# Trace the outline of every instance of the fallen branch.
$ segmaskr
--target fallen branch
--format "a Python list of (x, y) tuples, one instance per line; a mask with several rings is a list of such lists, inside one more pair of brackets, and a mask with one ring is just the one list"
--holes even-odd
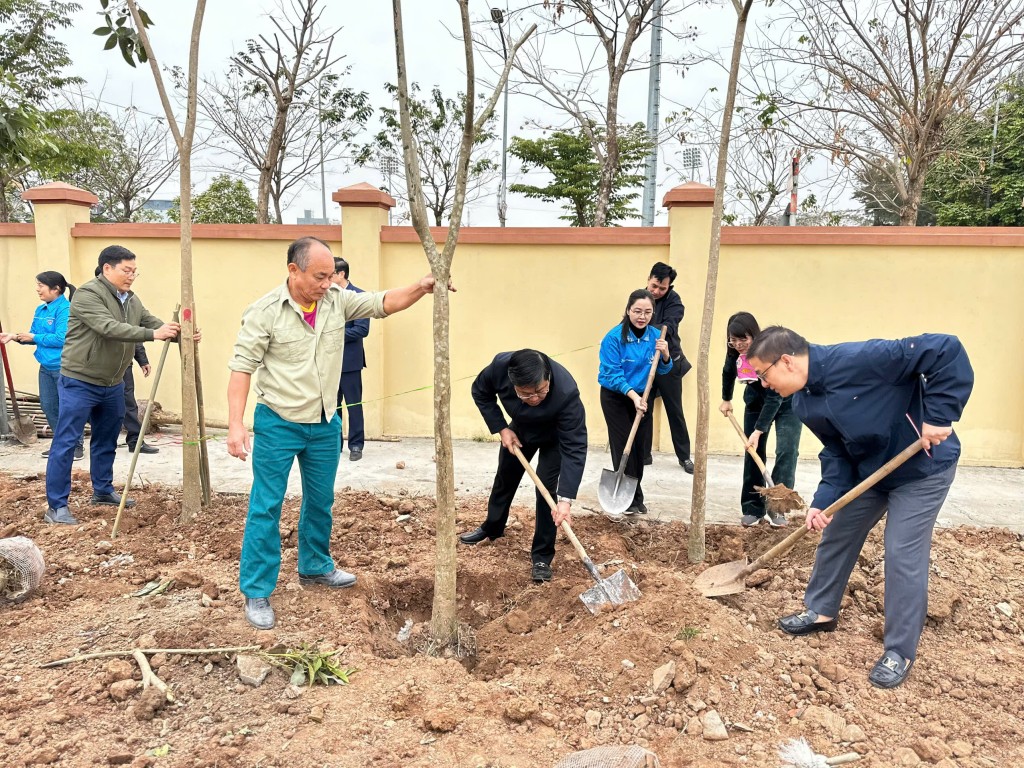
[(239, 653), (260, 650), (262, 646), (256, 645), (245, 646), (216, 648), (181, 648), (173, 649), (159, 648), (135, 649), (115, 651), (105, 651), (79, 655), (40, 664), (40, 668), (50, 668), (99, 658), (126, 657), (133, 656), (137, 652), (148, 655), (159, 653), (186, 655), (197, 655)]
[(132, 655), (138, 663), (142, 673), (142, 681), (144, 689), (153, 686), (162, 692), (165, 696), (167, 701), (173, 702), (174, 698), (168, 687), (153, 671), (145, 655), (141, 650), (136, 649), (132, 651)]

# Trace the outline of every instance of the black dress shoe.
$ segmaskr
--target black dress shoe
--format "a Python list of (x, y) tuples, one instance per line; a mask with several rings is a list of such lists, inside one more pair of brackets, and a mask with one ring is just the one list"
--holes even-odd
[(694, 472), (694, 464), (692, 460), (688, 458), (679, 462), (685, 473), (692, 475)]
[(818, 622), (818, 613), (808, 609), (802, 612), (790, 615), (779, 619), (778, 624), (779, 628), (790, 635), (799, 636), (817, 632), (829, 632), (834, 631), (837, 625), (837, 617), (827, 621)]
[[(99, 494), (94, 493), (91, 499), (90, 503), (94, 505), (119, 506), (121, 502), (121, 496), (115, 493)], [(124, 505), (128, 508), (134, 507), (136, 503), (134, 500), (128, 499)]]
[[(143, 441), (139, 452), (142, 454), (154, 454), (159, 453), (159, 449), (146, 443)], [(136, 447), (136, 443), (129, 443), (128, 446), (129, 452), (134, 453)]]
[(353, 462), (361, 460), (363, 452), (361, 449), (355, 449), (350, 451), (350, 461), (354, 461)]
[(461, 543), (469, 545), (474, 545), (488, 539), (493, 540), (501, 536), (492, 536), (485, 532), (482, 527), (478, 527), (478, 528), (470, 532), (458, 535), (458, 538)]
[(644, 457), (643, 464), (645, 466), (649, 466), (653, 465), (653, 456), (648, 456)]
[(869, 681), (873, 687), (889, 689), (897, 687), (903, 683), (908, 675), (914, 662), (903, 657), (898, 653), (892, 650), (887, 650), (873, 668), (869, 676)]
[(552, 579), (552, 570), (549, 564), (542, 562), (535, 562), (532, 567), (531, 576), (532, 580), (537, 583), (550, 582)]

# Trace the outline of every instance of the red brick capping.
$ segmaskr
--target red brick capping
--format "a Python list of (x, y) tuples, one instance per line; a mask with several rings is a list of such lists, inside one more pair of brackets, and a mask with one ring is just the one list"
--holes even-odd
[[(559, 245), (572, 246), (609, 245), (628, 246), (669, 245), (670, 237), (669, 227), (595, 227), (589, 228), (567, 227), (460, 227), (459, 244), (526, 245)], [(420, 243), (418, 236), (411, 226), (383, 226), (381, 230), (380, 241), (386, 243)], [(430, 227), (431, 235), (439, 245), (446, 241), (448, 230), (444, 227)]]
[(51, 182), (24, 191), (21, 196), (23, 200), (37, 204), (60, 203), (79, 205), (90, 207), (98, 203), (98, 197), (90, 192), (62, 182)]
[(385, 210), (393, 208), (396, 204), (395, 198), (368, 183), (363, 182), (340, 189), (332, 194), (332, 200), (344, 207), (378, 207)]
[[(305, 236), (313, 236), (329, 242), (340, 242), (342, 238), (342, 228), (336, 225), (248, 224), (193, 224), (192, 231), (193, 239), (273, 240), (292, 241)], [(71, 237), (117, 239), (146, 238), (180, 239), (180, 225), (175, 223), (80, 223), (72, 226)]]
[(695, 182), (687, 182), (668, 191), (663, 200), (663, 207), (670, 209), (676, 207), (709, 207), (713, 205), (715, 192), (714, 188)]
[(0, 237), (35, 237), (35, 229), (34, 224), (28, 223), (0, 223)]

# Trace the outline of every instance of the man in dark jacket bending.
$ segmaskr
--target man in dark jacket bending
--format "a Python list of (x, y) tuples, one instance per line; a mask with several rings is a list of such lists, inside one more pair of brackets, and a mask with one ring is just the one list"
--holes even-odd
[[(959, 420), (973, 388), (974, 373), (964, 347), (955, 336), (929, 334), (892, 341), (878, 340), (825, 346), (810, 344), (794, 331), (776, 326), (761, 331), (748, 350), (748, 360), (763, 383), (784, 397), (791, 395), (794, 412), (824, 444), (820, 455), (821, 479), (806, 518), (807, 529), (823, 532), (804, 599), (806, 610), (780, 619), (779, 628), (792, 635), (834, 630), (847, 583), (869, 531), (885, 516), (885, 651), (868, 677), (875, 687), (894, 688), (905, 680), (914, 661), (926, 617), (931, 533), (955, 474), (961, 446), (951, 424)], [(830, 518), (822, 511), (917, 439), (925, 448)]]
[(512, 502), (525, 470), (511, 449), (518, 447), (528, 461), (539, 451), (537, 473), (552, 496), (558, 499), (554, 515), (540, 491), (536, 492), (536, 523), (532, 549), (532, 579), (537, 582), (551, 581), (552, 575), (550, 564), (554, 557), (557, 528), (563, 520), (571, 520), (571, 507), (581, 483), (587, 452), (585, 412), (575, 380), (565, 368), (537, 350), (524, 349), (500, 354), (477, 377), (472, 387), (472, 396), (490, 432), (501, 437), (498, 467), (489, 501), (487, 518), (479, 528), (458, 537), (463, 544), (472, 545), (487, 539), (497, 539), (503, 535)]

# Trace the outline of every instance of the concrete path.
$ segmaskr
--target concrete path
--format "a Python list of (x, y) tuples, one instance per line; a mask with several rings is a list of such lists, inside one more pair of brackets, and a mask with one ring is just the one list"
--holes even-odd
[[(999, 526), (1024, 534), (1024, 470), (962, 466), (938, 521), (940, 525)], [(416, 495), (433, 495), (435, 484), (432, 438), (404, 438), (397, 441), (368, 441), (362, 461), (350, 463), (347, 453), (343, 454), (335, 486), (338, 490), (346, 487), (392, 494), (403, 488)], [(656, 453), (653, 466), (645, 469), (644, 489), (651, 516), (671, 520), (689, 519), (693, 477), (684, 473), (672, 454)], [(738, 499), (741, 479), (741, 457), (714, 455), (709, 459), (708, 522), (739, 523)], [(498, 448), (497, 442), (455, 441), (456, 493), (467, 496), (487, 495), (492, 482)], [(149, 439), (161, 453), (139, 457), (137, 473), (145, 482), (179, 485), (182, 477), (180, 434), (164, 432)], [(224, 433), (213, 430), (210, 455), (213, 486), (216, 491), (247, 494), (251, 484), (251, 465), (228, 456), (223, 440)], [(12, 441), (0, 441), (0, 470), (13, 475), (45, 474), (45, 460), (39, 454), (49, 443), (41, 440), (36, 446), (24, 447)], [(597, 486), (601, 468), (612, 466), (606, 450), (591, 449), (576, 512), (598, 511)], [(810, 459), (799, 462), (796, 490), (809, 501), (819, 478), (817, 460)], [(124, 484), (131, 459), (126, 448), (120, 447), (115, 464), (115, 485)], [(530, 479), (525, 478), (515, 503), (532, 505)], [(299, 480), (296, 466), (289, 481), (289, 493), (299, 494)], [(74, 467), (88, 470), (88, 443), (86, 458)], [(403, 470), (395, 466), (404, 461)]]

